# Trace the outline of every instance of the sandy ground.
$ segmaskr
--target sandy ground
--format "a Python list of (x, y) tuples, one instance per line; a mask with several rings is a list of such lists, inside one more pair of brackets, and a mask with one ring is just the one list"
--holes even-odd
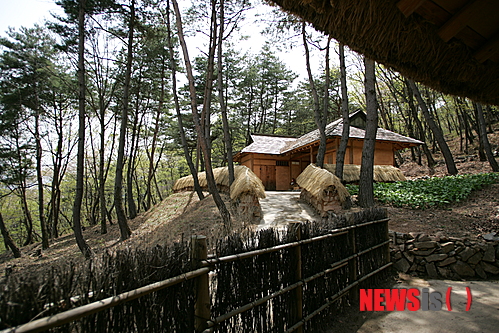
[[(418, 288), (421, 292), (423, 288), (428, 288), (429, 292), (438, 292), (442, 295), (443, 305), (441, 311), (411, 311), (377, 312), (360, 312), (358, 308), (351, 309), (343, 316), (333, 319), (332, 328), (325, 332), (356, 333), (396, 333), (400, 332), (425, 333), (459, 333), (476, 332), (491, 333), (499, 331), (499, 281), (462, 281), (440, 280), (427, 280), (402, 274), (396, 283), (385, 288)], [(317, 217), (309, 205), (299, 202), (299, 192), (266, 192), (267, 198), (261, 201), (263, 216), (259, 229), (271, 227), (282, 228), (290, 222), (313, 220)], [(470, 310), (466, 312), (467, 298), (466, 286), (470, 288), (472, 296), (472, 301)], [(451, 312), (447, 307), (445, 300), (447, 289), (452, 287), (451, 296)]]
[(266, 191), (266, 199), (260, 199), (260, 202), (263, 214), (261, 222), (257, 227), (258, 230), (269, 228), (283, 229), (288, 224), (292, 222), (299, 222), (312, 221), (316, 218), (313, 209), (308, 205), (299, 201), (300, 196), (300, 192), (272, 192)]
[[(448, 289), (452, 288), (450, 299), (452, 311), (449, 311), (445, 303), (440, 311), (409, 311), (379, 312), (361, 312), (356, 308), (348, 312), (346, 316), (334, 319), (331, 329), (325, 332), (360, 333), (396, 333), (400, 332), (423, 333), (465, 333), (472, 332), (493, 333), (499, 331), (499, 281), (461, 281), (439, 280), (427, 280), (405, 276), (399, 283), (395, 284), (390, 288), (418, 288), (421, 292), (422, 288), (428, 288), (430, 293), (436, 291), (440, 293), (444, 300)], [(466, 312), (467, 298), (466, 286), (470, 288), (472, 296), (471, 308)]]

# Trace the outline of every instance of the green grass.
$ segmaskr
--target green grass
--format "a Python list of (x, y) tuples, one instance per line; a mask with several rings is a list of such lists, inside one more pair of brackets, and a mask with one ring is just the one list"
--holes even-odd
[[(449, 176), (440, 178), (436, 177), (433, 178), (391, 183), (374, 183), (374, 195), (381, 203), (389, 203), (395, 206), (402, 207), (409, 207), (413, 209), (424, 209), (436, 206), (442, 206), (454, 202), (459, 202), (465, 199), (475, 190), (480, 189), (488, 185), (495, 183), (499, 180), (499, 173), (482, 173), (484, 174)], [(347, 185), (347, 188), (352, 195), (358, 194), (358, 185)]]

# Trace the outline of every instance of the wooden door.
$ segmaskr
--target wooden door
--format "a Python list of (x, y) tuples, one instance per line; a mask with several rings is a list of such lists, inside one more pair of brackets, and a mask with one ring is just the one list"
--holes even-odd
[(271, 191), (275, 191), (276, 189), (276, 169), (275, 165), (263, 165), (261, 166), (260, 167), (260, 177), (266, 190)]

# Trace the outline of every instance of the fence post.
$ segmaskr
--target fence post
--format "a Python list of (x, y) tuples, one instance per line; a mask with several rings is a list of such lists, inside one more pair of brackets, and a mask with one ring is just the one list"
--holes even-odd
[[(383, 262), (383, 265), (388, 263), (391, 262), (390, 249), (390, 243), (387, 243), (385, 252), (386, 258), (385, 262)], [(385, 241), (390, 239), (388, 223), (388, 220), (387, 220), (383, 223), (385, 230), (386, 237), (385, 235)], [(396, 235), (394, 232), (394, 239), (396, 240)], [(396, 245), (396, 241), (392, 242)]]
[[(349, 261), (349, 271), (350, 283), (355, 282), (358, 278), (358, 271), (359, 267), (358, 263), (359, 263), (358, 257), (355, 257)], [(358, 251), (356, 241), (356, 226), (355, 226), (349, 230), (348, 234), (351, 245), (352, 255), (356, 254)], [(349, 292), (351, 301), (357, 301), (359, 297), (359, 288), (360, 287), (356, 286), (351, 289), (350, 294)]]
[[(207, 323), (211, 318), (211, 316), (209, 286), (209, 275), (206, 273), (196, 278), (195, 283), (195, 332), (203, 332), (207, 327)], [(194, 268), (200, 268), (200, 261), (207, 259), (207, 247), (206, 236), (195, 235), (191, 237), (191, 256)]]
[[(294, 305), (293, 314), (294, 325), (303, 319), (303, 285), (299, 285), (294, 291), (292, 295), (292, 304)], [(302, 264), (301, 245), (297, 245), (294, 250), (294, 259), (291, 264), (291, 268), (295, 273), (295, 282), (301, 281), (303, 279), (302, 274)], [(297, 241), (301, 240), (301, 222), (292, 222), (288, 224), (288, 232), (291, 232), (295, 239), (293, 240)], [(303, 326), (299, 326), (294, 332), (303, 333)]]

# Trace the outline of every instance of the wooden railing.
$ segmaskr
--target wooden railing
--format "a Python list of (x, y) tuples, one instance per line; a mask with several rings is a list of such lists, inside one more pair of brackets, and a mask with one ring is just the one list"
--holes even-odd
[[(193, 331), (200, 332), (214, 332), (220, 324), (257, 307), (264, 305), (273, 299), (288, 294), (290, 301), (288, 307), (291, 322), (286, 323), (283, 332), (302, 332), (304, 325), (317, 315), (339, 299), (348, 295), (353, 299), (357, 298), (359, 285), (391, 265), (389, 257), (388, 219), (379, 219), (332, 230), (327, 234), (302, 240), (300, 224), (289, 225), (288, 230), (293, 232), (295, 240), (288, 243), (267, 248), (216, 258), (208, 258), (205, 236), (192, 236), (192, 259), (196, 269), (184, 274), (76, 308), (52, 316), (39, 319), (1, 332), (39, 332), (68, 323), (149, 294), (192, 279), (196, 279), (194, 292), (195, 302), (195, 321)], [(291, 256), (290, 273), (282, 272), (282, 274), (294, 274), (293, 278), (295, 282), (246, 304), (236, 306), (231, 310), (214, 318), (211, 309), (213, 301), (216, 297), (216, 285), (210, 286), (210, 281), (224, 265), (233, 262), (242, 262), (271, 253), (285, 253)], [(350, 247), (344, 251), (345, 255), (341, 259), (329, 264), (327, 268), (308, 276), (303, 276), (303, 262), (312, 259), (303, 257), (302, 250), (309, 245), (325, 241), (329, 242), (327, 246), (335, 246), (334, 240), (342, 236), (349, 241)], [(316, 280), (335, 274), (340, 269), (348, 270), (348, 276), (335, 277), (343, 280), (341, 289), (323, 299), (320, 306), (304, 314), (304, 295), (308, 291), (304, 287)], [(383, 236), (376, 240), (374, 245), (360, 249), (363, 240), (357, 236), (363, 227), (377, 225), (380, 229)], [(369, 258), (363, 259), (369, 253)], [(273, 316), (280, 316), (278, 312)]]

